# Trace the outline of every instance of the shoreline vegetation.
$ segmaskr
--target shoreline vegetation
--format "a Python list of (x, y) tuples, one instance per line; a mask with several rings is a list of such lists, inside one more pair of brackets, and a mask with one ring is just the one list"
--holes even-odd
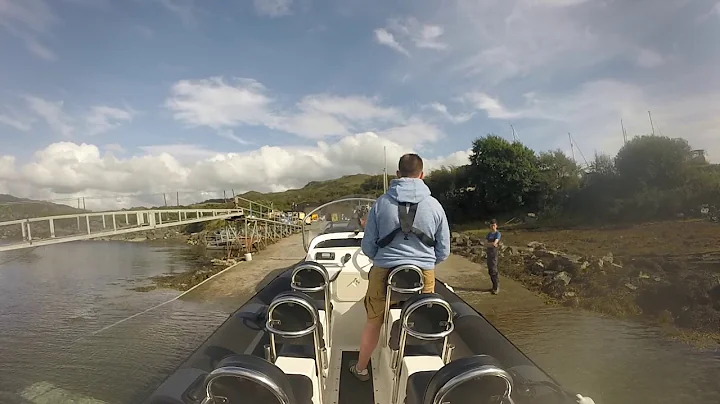
[(488, 219), (497, 218), (504, 245), (498, 271), (545, 297), (548, 302), (657, 325), (681, 339), (718, 344), (720, 340), (720, 187), (720, 165), (707, 163), (703, 150), (694, 150), (685, 139), (659, 136), (637, 136), (627, 142), (614, 157), (602, 154), (582, 166), (559, 150), (537, 153), (518, 141), (510, 142), (493, 134), (474, 140), (468, 165), (440, 169), (431, 173), (426, 181), (433, 194), (445, 206), (454, 235), (455, 252), (484, 264), (482, 240), (488, 231)]

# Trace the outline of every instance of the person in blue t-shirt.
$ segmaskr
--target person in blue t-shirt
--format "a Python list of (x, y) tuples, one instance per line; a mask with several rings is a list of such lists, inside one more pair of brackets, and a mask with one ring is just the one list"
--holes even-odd
[(491, 279), (492, 285), (491, 293), (496, 295), (499, 291), (498, 259), (499, 242), (501, 238), (501, 234), (497, 229), (497, 223), (496, 219), (492, 219), (490, 223), (491, 232), (487, 233), (485, 247), (486, 245), (486, 250), (488, 273)]

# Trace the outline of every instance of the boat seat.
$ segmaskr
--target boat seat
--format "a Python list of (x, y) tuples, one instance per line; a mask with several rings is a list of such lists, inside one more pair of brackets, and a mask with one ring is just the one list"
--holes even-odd
[[(325, 312), (325, 324), (330, 329), (332, 322), (333, 305), (330, 296), (330, 278), (327, 269), (320, 263), (313, 261), (303, 261), (294, 266), (291, 276), (291, 290), (303, 293), (309, 297), (317, 310), (321, 310)], [(332, 344), (328, 337), (328, 345)]]
[[(424, 306), (411, 313), (408, 319), (408, 323), (413, 330), (425, 334), (437, 334), (447, 329), (449, 318), (447, 310), (440, 305), (435, 304), (431, 306)], [(414, 303), (420, 300), (430, 297), (435, 297), (444, 300), (442, 296), (436, 293), (430, 294), (416, 294), (411, 296), (405, 303), (400, 313), (400, 319), (393, 322), (391, 328), (388, 346), (395, 351), (399, 350), (399, 345), (401, 325), (401, 321), (407, 314), (407, 309)], [(406, 339), (406, 346), (429, 345), (436, 345), (439, 340), (424, 340), (408, 335)]]
[[(275, 321), (274, 328), (287, 332), (295, 332), (307, 329), (312, 326), (313, 322), (312, 314), (303, 306), (295, 304), (283, 304), (274, 309), (273, 320)], [(303, 352), (313, 352), (314, 340), (313, 333), (304, 336), (295, 338), (276, 336), (276, 341), (283, 344), (281, 351), (289, 356), (305, 356), (298, 353)], [(295, 297), (309, 303), (315, 310), (314, 315), (319, 321), (318, 327), (320, 348), (325, 348), (324, 327), (321, 318), (321, 312), (309, 297), (305, 293), (294, 291), (287, 291), (277, 295), (276, 299), (284, 297)], [(290, 348), (286, 348), (285, 345), (291, 345), (308, 347), (304, 349)]]
[[(512, 379), (500, 366), (499, 362), (493, 357), (486, 355), (475, 355), (454, 360), (437, 371), (424, 371), (411, 374), (408, 378), (407, 382), (405, 404), (433, 404), (438, 393), (447, 393), (442, 401), (454, 404), (494, 404), (502, 402), (499, 398), (506, 397), (511, 393)], [(451, 389), (446, 390), (450, 381), (465, 374), (469, 377)], [(485, 373), (472, 375), (473, 371), (481, 371), (485, 369)]]
[(390, 312), (392, 308), (404, 307), (407, 300), (421, 292), (424, 285), (424, 279), (422, 269), (414, 265), (400, 265), (390, 269), (386, 283), (384, 317), (384, 325), (381, 342), (382, 346), (388, 343), (390, 322)]
[[(277, 366), (260, 357), (249, 355), (231, 355), (224, 358), (216, 365), (216, 369), (227, 367), (235, 367), (254, 371), (271, 380), (289, 399), (290, 404), (312, 404), (313, 388), (311, 379), (304, 375), (286, 374)], [(281, 402), (269, 389), (256, 381), (229, 376), (218, 378), (212, 385), (213, 395), (227, 398), (229, 403), (277, 404)]]

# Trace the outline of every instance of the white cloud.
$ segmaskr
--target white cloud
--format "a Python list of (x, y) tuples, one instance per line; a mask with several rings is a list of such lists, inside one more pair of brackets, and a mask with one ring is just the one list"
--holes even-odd
[(193, 126), (207, 126), (217, 129), (234, 126), (239, 124), (254, 125), (260, 125), (273, 119), (271, 113), (268, 108), (272, 100), (265, 94), (265, 87), (257, 81), (250, 79), (237, 79), (228, 84), (220, 76), (207, 79), (197, 80), (182, 80), (174, 84), (171, 91), (172, 95), (165, 101), (165, 106), (174, 112), (175, 119)]
[(251, 142), (250, 142), (239, 137), (239, 136), (235, 135), (233, 131), (228, 129), (224, 129), (219, 131), (218, 130), (218, 135), (221, 137), (231, 140), (242, 145), (249, 145), (253, 143)]
[(490, 119), (513, 120), (532, 119), (521, 140), (527, 143), (544, 145), (547, 150), (564, 145), (567, 133), (571, 131), (588, 158), (594, 150), (615, 153), (623, 143), (619, 119), (623, 120), (629, 136), (649, 134), (651, 130), (648, 118), (648, 110), (652, 110), (656, 134), (674, 137), (683, 137), (696, 147), (707, 149), (716, 160), (720, 153), (720, 144), (714, 141), (716, 137), (716, 128), (720, 127), (720, 116), (717, 112), (717, 107), (720, 103), (720, 94), (712, 93), (681, 97), (671, 94), (660, 97), (650, 96), (638, 85), (611, 80), (599, 80), (584, 84), (572, 93), (525, 93), (524, 103), (514, 108), (505, 107), (500, 100), (481, 93), (471, 93), (464, 96), (465, 100), (470, 100), (477, 109), (485, 111)]
[(463, 95), (461, 99), (474, 107), (475, 109), (485, 111), (489, 118), (499, 119), (529, 118), (537, 115), (537, 110), (518, 110), (512, 111), (508, 109), (496, 98), (494, 98), (485, 93), (479, 92), (470, 92)]
[(406, 55), (410, 56), (409, 51), (402, 46), (395, 38), (393, 34), (384, 29), (374, 29), (375, 39), (379, 44), (387, 46), (396, 51)]
[(95, 135), (107, 132), (121, 126), (123, 122), (129, 122), (133, 120), (134, 112), (130, 110), (110, 107), (106, 106), (94, 106), (89, 114), (85, 118), (87, 127), (88, 135)]
[(8, 125), (18, 130), (27, 132), (31, 130), (36, 120), (31, 115), (37, 116), (45, 122), (50, 128), (54, 132), (65, 138), (78, 134), (93, 136), (107, 132), (117, 128), (126, 123), (131, 122), (138, 113), (129, 107), (120, 108), (103, 105), (92, 106), (88, 110), (75, 116), (67, 112), (64, 101), (52, 101), (37, 96), (27, 95), (22, 97), (27, 105), (27, 111), (22, 114), (14, 110), (10, 110), (6, 113), (0, 114), (0, 123)]
[(15, 172), (15, 157), (11, 156), (0, 156), (0, 181), (12, 179)]
[(115, 143), (111, 144), (108, 144), (102, 147), (105, 151), (121, 153), (125, 153), (126, 149), (119, 144)]
[(535, 4), (553, 7), (565, 7), (578, 5), (586, 2), (591, 0), (534, 0)]
[[(380, 133), (395, 128), (406, 127), (412, 124), (416, 133), (420, 123), (419, 117), (408, 117), (397, 108), (382, 106), (379, 99), (360, 96), (348, 96), (344, 97), (327, 94), (317, 94), (305, 96), (296, 103), (293, 108), (284, 108), (271, 98), (266, 87), (251, 78), (235, 79), (228, 83), (221, 77), (199, 80), (182, 80), (172, 87), (171, 96), (165, 101), (165, 106), (173, 111), (175, 119), (191, 126), (207, 126), (217, 130), (228, 129), (244, 125), (255, 126), (262, 126), (307, 138), (318, 139), (330, 136), (344, 136), (370, 130)], [(424, 140), (439, 139), (438, 129), (425, 124), (424, 127), (433, 132), (418, 134)]]
[(56, 132), (66, 137), (72, 135), (74, 128), (72, 124), (73, 120), (63, 111), (64, 101), (53, 102), (34, 96), (27, 96), (26, 99), (31, 110), (39, 116)]
[(197, 22), (195, 15), (195, 0), (158, 0), (163, 7), (170, 11), (178, 16), (185, 25), (189, 27), (194, 26)]
[(34, 54), (46, 60), (55, 60), (55, 54), (39, 42), (38, 37), (48, 33), (52, 26), (56, 25), (58, 20), (46, 2), (42, 0), (24, 0), (20, 1), (12, 0), (0, 0), (0, 27), (4, 28), (7, 32), (20, 39), (24, 42), (28, 50)]
[(54, 52), (53, 52), (48, 48), (43, 45), (36, 40), (32, 38), (26, 38), (25, 40), (27, 48), (30, 52), (43, 59), (49, 61), (53, 61), (57, 59), (57, 57)]
[(642, 67), (651, 68), (659, 66), (663, 64), (664, 59), (661, 55), (654, 51), (649, 49), (641, 49), (637, 56), (637, 64)]
[(443, 136), (442, 131), (435, 125), (423, 122), (422, 120), (416, 118), (410, 120), (407, 124), (380, 131), (377, 134), (382, 137), (393, 141), (403, 146), (415, 148), (422, 148), (428, 143), (435, 143)]
[[(182, 192), (200, 198), (199, 191), (224, 189), (242, 192), (250, 190), (265, 191), (277, 191), (304, 186), (309, 181), (336, 178), (343, 175), (359, 173), (379, 174), (383, 167), (383, 147), (387, 148), (389, 167), (403, 154), (412, 151), (407, 147), (369, 132), (344, 137), (335, 143), (320, 142), (314, 147), (280, 147), (264, 146), (256, 150), (242, 153), (220, 153), (189, 145), (150, 146), (142, 148), (143, 154), (120, 159), (109, 153), (103, 154), (96, 145), (65, 142), (55, 143), (35, 153), (31, 161), (18, 165), (13, 156), (0, 156), (0, 186), (12, 193), (23, 197), (62, 198), (101, 195), (115, 195), (111, 198), (93, 200), (97, 207), (123, 207), (128, 204), (155, 201), (149, 194)], [(466, 164), (469, 151), (458, 151), (446, 157), (425, 159), (426, 172), (444, 165)], [(132, 194), (134, 197), (120, 197), (119, 194)]]
[(424, 106), (424, 108), (428, 108), (433, 110), (439, 113), (448, 120), (453, 123), (463, 123), (469, 121), (476, 114), (473, 112), (465, 113), (461, 113), (454, 115), (449, 112), (447, 106), (441, 103), (436, 102), (431, 104)]
[(14, 128), (20, 131), (27, 132), (31, 130), (34, 121), (31, 117), (23, 116), (14, 111), (8, 111), (8, 113), (0, 113), (0, 124), (4, 124)]
[(254, 0), (254, 6), (258, 14), (271, 17), (279, 17), (288, 15), (292, 13), (291, 7), (294, 0)]
[(410, 53), (402, 43), (407, 42), (412, 43), (416, 48), (425, 49), (443, 50), (449, 48), (448, 44), (440, 40), (443, 35), (444, 31), (443, 27), (438, 25), (426, 24), (421, 23), (414, 17), (388, 19), (387, 23), (387, 27), (374, 30), (377, 43), (390, 47), (399, 52), (409, 56)]

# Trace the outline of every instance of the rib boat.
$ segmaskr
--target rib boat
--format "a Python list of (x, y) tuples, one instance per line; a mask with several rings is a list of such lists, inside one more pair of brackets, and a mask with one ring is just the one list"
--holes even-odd
[[(341, 226), (326, 226), (313, 237), (303, 221), (303, 245), (307, 254), (304, 259), (278, 275), (234, 313), (147, 398), (146, 404), (485, 404), (493, 403), (544, 404), (589, 403), (594, 401), (564, 388), (518, 349), (482, 315), (455, 294), (452, 287), (438, 278), (434, 294), (422, 294), (423, 280), (421, 269), (410, 264), (390, 269), (386, 290), (387, 302), (379, 343), (371, 358), (370, 380), (360, 381), (349, 370), (350, 362), (358, 358), (360, 339), (366, 317), (363, 303), (371, 261), (359, 248), (364, 232), (356, 219)], [(334, 204), (372, 204), (373, 198), (345, 198), (320, 206), (308, 214), (331, 211)]]

